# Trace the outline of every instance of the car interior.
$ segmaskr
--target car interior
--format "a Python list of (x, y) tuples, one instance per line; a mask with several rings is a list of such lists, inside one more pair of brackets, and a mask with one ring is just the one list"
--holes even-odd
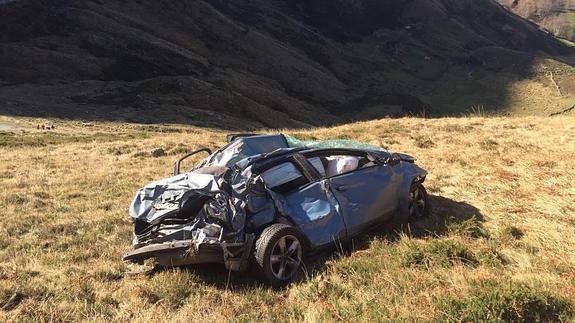
[[(337, 155), (327, 155), (329, 156), (312, 157), (307, 159), (310, 163), (318, 172), (323, 178), (327, 178), (347, 173), (362, 168), (370, 167), (376, 165), (365, 156)], [(286, 193), (295, 189), (308, 183), (306, 178), (292, 162), (286, 162), (273, 167), (262, 173), (262, 177), (267, 186), (272, 190), (279, 193)]]

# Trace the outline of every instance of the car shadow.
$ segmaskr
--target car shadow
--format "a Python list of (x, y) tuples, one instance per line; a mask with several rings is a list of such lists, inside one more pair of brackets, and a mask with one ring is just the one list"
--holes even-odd
[(406, 229), (409, 234), (414, 237), (437, 236), (441, 236), (447, 234), (450, 229), (457, 229), (458, 226), (468, 222), (469, 229), (481, 229), (484, 221), (484, 217), (480, 210), (474, 206), (466, 202), (458, 201), (444, 197), (435, 195), (430, 195), (429, 200), (431, 207), (431, 211), (429, 216), (416, 222), (410, 223)]
[[(452, 230), (471, 230), (472, 235), (481, 236), (484, 218), (479, 209), (465, 202), (430, 194), (429, 199), (431, 207), (431, 212), (426, 218), (407, 224), (388, 222), (376, 227), (362, 235), (351, 240), (334, 243), (334, 246), (314, 253), (304, 259), (304, 267), (300, 276), (294, 284), (301, 283), (326, 271), (330, 262), (343, 257), (348, 257), (355, 252), (368, 249), (373, 239), (384, 239), (393, 243), (399, 240), (403, 234), (416, 238), (439, 237), (447, 234)], [(256, 273), (251, 269), (241, 272), (229, 272), (223, 264), (200, 264), (180, 267), (183, 270), (187, 270), (196, 275), (201, 280), (207, 284), (223, 290), (238, 291), (260, 287), (269, 288), (256, 279)], [(156, 268), (147, 274), (152, 274), (165, 270), (164, 268)]]

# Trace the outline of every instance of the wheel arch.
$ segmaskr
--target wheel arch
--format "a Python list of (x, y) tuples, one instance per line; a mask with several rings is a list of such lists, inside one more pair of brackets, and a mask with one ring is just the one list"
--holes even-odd
[(401, 223), (407, 223), (409, 218), (409, 194), (411, 187), (414, 183), (424, 183), (428, 174), (427, 171), (412, 163), (405, 162), (401, 162), (400, 170), (403, 174), (402, 180), (400, 182), (398, 186), (397, 192), (398, 196), (398, 208), (397, 212), (396, 217)]
[(298, 233), (299, 237), (302, 241), (304, 251), (308, 251), (312, 249), (312, 245), (310, 240), (296, 224), (292, 220), (287, 217), (281, 216), (279, 215), (274, 218), (274, 220), (269, 222), (263, 223), (255, 228), (256, 240), (265, 229), (275, 224), (285, 224), (290, 226), (294, 228)]

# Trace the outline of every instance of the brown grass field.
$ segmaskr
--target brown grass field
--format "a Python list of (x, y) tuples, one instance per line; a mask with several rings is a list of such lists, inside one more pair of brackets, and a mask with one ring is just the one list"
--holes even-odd
[[(85, 128), (77, 122), (54, 120), (57, 129), (49, 131), (36, 130), (35, 125), (43, 120), (0, 118), (16, 128), (0, 132), (0, 321), (259, 321), (573, 321), (575, 305), (575, 116), (504, 118), (473, 116), (464, 118), (421, 119), (417, 118), (385, 119), (328, 128), (285, 131), (300, 138), (346, 138), (360, 140), (412, 155), (430, 172), (426, 184), (434, 207), (430, 217), (401, 232), (383, 228), (308, 261), (304, 279), (282, 290), (273, 290), (255, 281), (249, 273), (230, 273), (216, 265), (142, 272), (121, 262), (121, 255), (130, 248), (132, 228), (126, 211), (136, 190), (150, 181), (169, 176), (176, 156), (200, 146), (217, 147), (225, 142), (225, 131), (182, 125), (144, 125), (100, 122)], [(160, 146), (169, 154), (155, 159), (146, 152)]]

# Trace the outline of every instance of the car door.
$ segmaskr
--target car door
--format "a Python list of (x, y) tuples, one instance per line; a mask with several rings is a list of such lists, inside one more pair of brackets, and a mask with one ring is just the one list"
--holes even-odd
[(394, 181), (400, 180), (396, 175), (394, 177), (393, 166), (385, 164), (377, 164), (377, 165), (358, 169), (354, 171), (329, 178), (329, 184), (335, 197), (339, 203), (341, 212), (347, 227), (347, 232), (350, 237), (365, 229), (375, 222), (386, 220), (398, 208), (398, 202), (397, 193), (395, 189)]
[(339, 211), (338, 202), (329, 187), (328, 179), (324, 179), (318, 174), (311, 178), (303, 173), (309, 173), (310, 167), (318, 168), (312, 163), (303, 166), (308, 168), (308, 172), (302, 170), (301, 164), (306, 159), (288, 161), (273, 167), (261, 174), (265, 183), (271, 189), (277, 208), (295, 224), (306, 237), (310, 243), (312, 248), (329, 245), (346, 237), (347, 233), (343, 218)]

